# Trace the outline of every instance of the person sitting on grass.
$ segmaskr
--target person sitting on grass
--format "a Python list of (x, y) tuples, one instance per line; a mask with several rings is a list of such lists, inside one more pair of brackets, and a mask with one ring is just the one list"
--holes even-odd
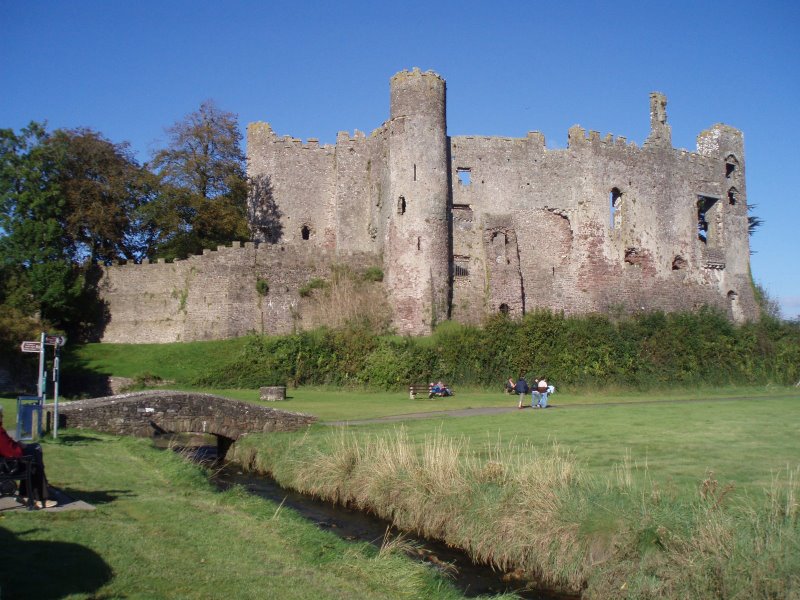
[(32, 480), (33, 490), (26, 490), (26, 482), (21, 481), (19, 491), (19, 499), (27, 502), (27, 496), (33, 494), (36, 508), (52, 508), (58, 504), (55, 500), (48, 499), (48, 485), (45, 472), (41, 447), (39, 444), (22, 444), (12, 439), (3, 426), (3, 409), (0, 405), (0, 458), (19, 458), (25, 456), (33, 457), (32, 466)]
[(445, 385), (441, 380), (434, 384), (431, 382), (430, 387), (429, 398), (436, 396), (441, 397), (451, 396), (452, 392)]

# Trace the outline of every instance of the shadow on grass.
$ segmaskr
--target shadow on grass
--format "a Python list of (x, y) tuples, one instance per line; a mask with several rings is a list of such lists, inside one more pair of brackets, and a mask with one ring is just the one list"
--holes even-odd
[(62, 598), (75, 594), (92, 594), (110, 580), (113, 574), (109, 565), (94, 551), (78, 544), (54, 541), (25, 541), (24, 536), (35, 533), (36, 529), (21, 532), (17, 535), (5, 529), (0, 529), (0, 562), (3, 566), (3, 575), (0, 592), (3, 598), (28, 598), (40, 600), (48, 600)]
[(121, 497), (134, 497), (137, 495), (130, 490), (107, 490), (89, 491), (71, 488), (58, 488), (66, 495), (76, 500), (81, 500), (95, 506), (111, 503)]
[(69, 446), (74, 446), (97, 442), (102, 442), (106, 441), (105, 439), (90, 435), (74, 434), (62, 435), (60, 434), (58, 438), (58, 443)]

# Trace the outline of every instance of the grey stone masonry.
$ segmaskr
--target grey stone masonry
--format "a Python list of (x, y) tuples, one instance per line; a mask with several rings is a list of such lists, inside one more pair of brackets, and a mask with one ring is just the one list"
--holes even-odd
[[(649, 98), (650, 133), (640, 148), (622, 137), (571, 127), (565, 149), (547, 149), (543, 134), (533, 131), (521, 138), (447, 134), (445, 79), (435, 73), (416, 70), (399, 72), (390, 79), (390, 118), (370, 134), (340, 132), (334, 146), (277, 135), (268, 123), (250, 123), (247, 134), (248, 175), (256, 184), (248, 205), (253, 242), (173, 263), (107, 267), (100, 289), (111, 313), (103, 341), (156, 342), (234, 337), (248, 332), (281, 333), (292, 331), (299, 308), (298, 289), (312, 277), (325, 277), (333, 264), (382, 267), (395, 330), (404, 334), (425, 334), (445, 318), (473, 324), (500, 310), (516, 317), (541, 308), (570, 314), (694, 310), (705, 305), (717, 307), (738, 323), (759, 318), (749, 271), (749, 243), (743, 133), (722, 123), (699, 133), (695, 151), (673, 148), (665, 95), (654, 91)], [(261, 299), (255, 291), (258, 278), (268, 278), (270, 294)]]
[[(235, 441), (247, 433), (262, 433), (280, 431), (293, 431), (307, 426), (316, 421), (315, 416), (270, 408), (208, 394), (159, 390), (155, 391), (145, 391), (59, 404), (59, 426), (64, 427), (90, 429), (114, 434), (150, 437), (156, 432), (202, 432), (224, 437)], [(47, 409), (51, 421), (53, 408), (51, 404)]]

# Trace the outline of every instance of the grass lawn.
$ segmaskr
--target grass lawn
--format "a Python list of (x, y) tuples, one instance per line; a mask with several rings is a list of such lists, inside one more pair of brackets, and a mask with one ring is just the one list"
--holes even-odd
[[(373, 392), (304, 388), (288, 390), (288, 401), (270, 406), (318, 415), (323, 422), (302, 433), (250, 436), (236, 445), (260, 456), (260, 461), (285, 484), (356, 502), (414, 527), (415, 519), (425, 521), (421, 529), (465, 547), (474, 542), (483, 555), (550, 576), (553, 585), (591, 580), (592, 597), (604, 597), (623, 582), (633, 597), (688, 597), (686, 589), (714, 590), (716, 576), (726, 585), (784, 597), (800, 592), (796, 494), (800, 470), (800, 445), (796, 442), (800, 417), (800, 389), (763, 387), (655, 392), (556, 393), (548, 410), (527, 409), (472, 417), (442, 416), (332, 428), (324, 422), (463, 408), (516, 406), (516, 397), (492, 391), (458, 390), (454, 398), (409, 400), (405, 392)], [(270, 503), (236, 491), (219, 494), (209, 486), (201, 469), (137, 440), (67, 430), (44, 447), (52, 483), (99, 506), (96, 512), (52, 514), (18, 512), (1, 516), (0, 561), (13, 566), (0, 580), (7, 598), (31, 579), (28, 565), (46, 557), (45, 577), (34, 577), (36, 597), (213, 598), (223, 589), (228, 597), (345, 598), (456, 598), (459, 592), (401, 556), (378, 556), (373, 548), (341, 542)], [(420, 456), (417, 471), (392, 468), (392, 478), (368, 454), (399, 435), (409, 442), (404, 451)], [(791, 491), (782, 499), (789, 522), (749, 508), (770, 499), (776, 481)], [(202, 390), (254, 402), (257, 390)], [(633, 561), (617, 568), (609, 560), (612, 546)], [(665, 548), (657, 562), (644, 545), (653, 540)], [(7, 423), (13, 422), (15, 399), (3, 399)], [(669, 578), (700, 568), (701, 574), (676, 583)], [(467, 462), (474, 485), (453, 465)], [(569, 458), (564, 463), (552, 450), (556, 443)], [(753, 551), (753, 539), (763, 540), (761, 551)], [(512, 542), (494, 530), (508, 528)], [(448, 455), (451, 439), (460, 456)], [(356, 440), (356, 452), (342, 436)], [(358, 479), (378, 473), (378, 480)]]
[[(634, 463), (640, 475), (646, 475), (666, 486), (696, 487), (710, 470), (720, 482), (733, 482), (742, 492), (759, 493), (769, 486), (774, 475), (786, 475), (786, 469), (800, 467), (800, 444), (798, 440), (800, 417), (800, 392), (788, 397), (718, 400), (701, 400), (685, 403), (654, 403), (619, 405), (570, 405), (565, 402), (560, 407), (544, 410), (526, 409), (509, 413), (471, 417), (439, 417), (434, 419), (408, 420), (402, 424), (411, 439), (422, 445), (425, 439), (440, 431), (450, 436), (463, 438), (470, 449), (485, 458), (489, 458), (487, 449), (496, 446), (499, 440), (511, 453), (528, 451), (529, 447), (544, 449), (556, 443), (574, 453), (582, 468), (608, 478), (615, 469), (626, 462)], [(377, 435), (401, 425), (393, 423), (352, 426), (351, 430)], [(317, 427), (314, 434), (326, 436), (325, 429)]]
[(512, 566), (543, 575), (549, 584), (575, 590), (588, 581), (585, 598), (669, 598), (688, 597), (753, 598), (794, 597), (800, 593), (798, 498), (800, 475), (800, 444), (796, 443), (800, 418), (800, 390), (782, 391), (775, 395), (711, 398), (712, 394), (689, 401), (632, 403), (594, 403), (564, 398), (560, 406), (549, 410), (528, 409), (471, 417), (434, 416), (430, 418), (335, 427), (318, 424), (306, 432), (248, 436), (234, 447), (241, 461), (274, 474), (282, 484), (324, 497), (367, 508), (402, 525), (448, 541), (500, 566)]
[[(315, 415), (322, 421), (338, 421), (368, 419), (394, 415), (485, 407), (513, 407), (517, 405), (518, 397), (493, 390), (479, 390), (475, 389), (457, 390), (453, 397), (429, 399), (423, 396), (411, 401), (407, 390), (383, 391), (348, 390), (310, 387), (292, 388), (287, 389), (287, 401), (278, 403), (260, 403), (258, 390), (198, 388), (170, 384), (169, 389), (195, 390), (240, 400), (263, 404), (289, 411), (309, 413)], [(549, 401), (556, 406), (568, 406), (589, 404), (634, 403), (676, 400), (694, 400), (708, 398), (735, 398), (800, 397), (800, 389), (769, 386), (723, 387), (701, 389), (680, 389), (651, 392), (636, 392), (619, 390), (563, 392), (558, 391)]]
[(291, 511), (238, 490), (221, 493), (212, 488), (201, 468), (170, 452), (155, 450), (147, 440), (130, 439), (66, 430), (58, 441), (43, 444), (50, 481), (72, 496), (95, 504), (97, 510), (54, 513), (15, 511), (0, 512), (0, 594), (4, 598), (54, 599), (59, 598), (258, 598), (318, 599), (327, 598), (434, 598), (451, 599), (463, 597), (430, 568), (396, 554), (380, 553), (370, 545), (345, 542), (305, 522)]

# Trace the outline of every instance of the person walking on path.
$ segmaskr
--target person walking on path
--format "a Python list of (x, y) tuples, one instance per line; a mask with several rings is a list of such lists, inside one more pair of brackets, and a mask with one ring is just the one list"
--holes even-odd
[(529, 390), (529, 387), (525, 379), (521, 373), (515, 385), (515, 391), (519, 396), (519, 401), (518, 408), (522, 410), (524, 399)]

